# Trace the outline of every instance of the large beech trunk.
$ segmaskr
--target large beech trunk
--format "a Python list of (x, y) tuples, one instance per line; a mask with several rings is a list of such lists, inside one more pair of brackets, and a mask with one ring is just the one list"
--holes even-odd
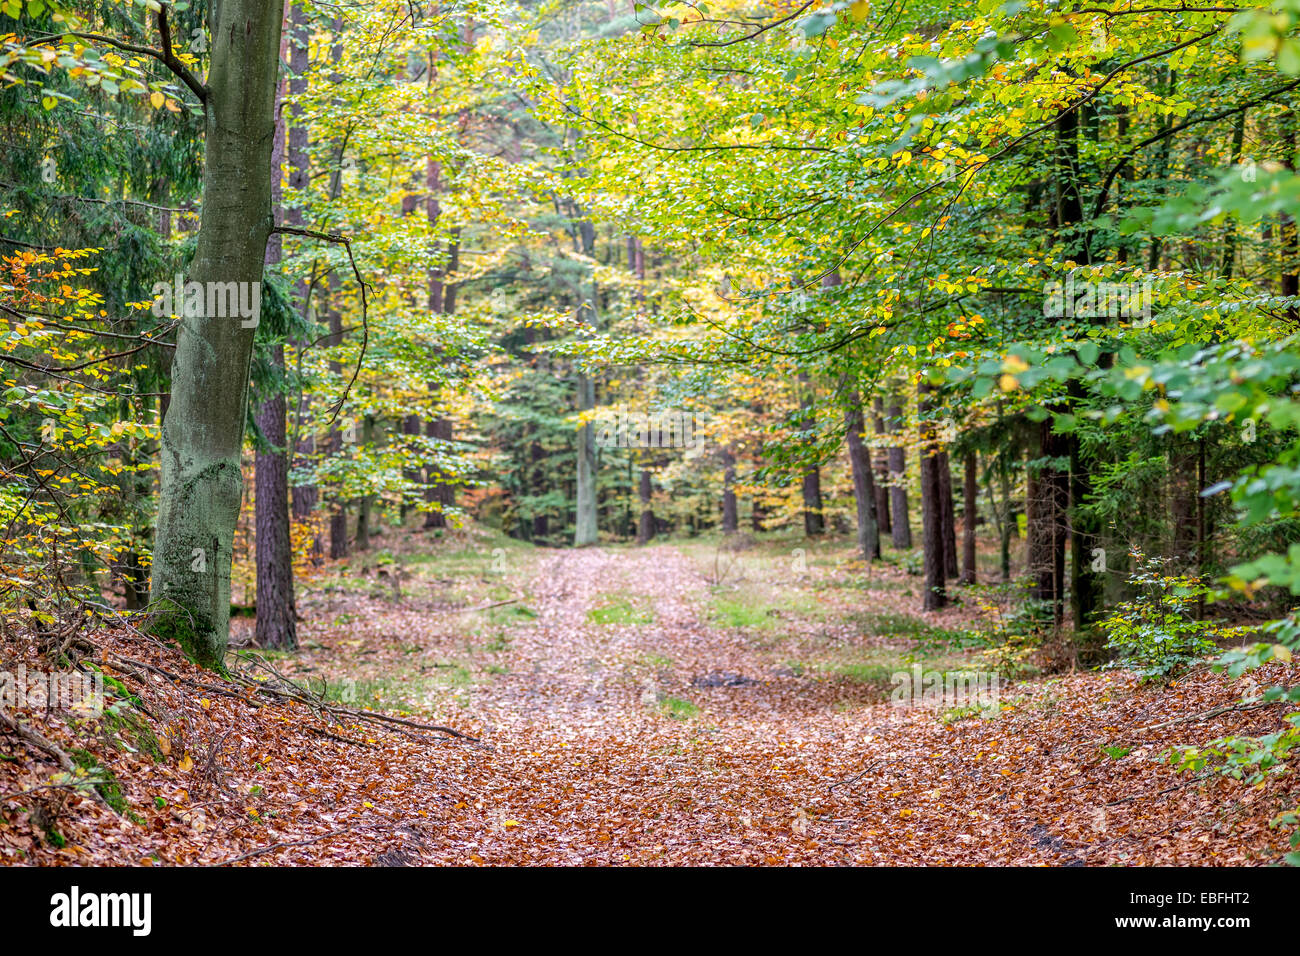
[[(161, 472), (151, 591), (155, 612), (149, 626), (155, 635), (175, 641), (202, 665), (221, 668), (228, 637), (232, 543), (242, 497), (241, 457), (254, 329), (237, 317), (186, 316), (180, 324), (172, 367), (171, 401), (162, 429)], [(224, 0), (211, 11), (211, 65), (205, 93), (205, 156), (202, 195), (202, 219), (188, 280), (209, 289), (208, 283), (260, 283), (267, 241), (272, 229), (271, 160), (282, 7), (259, 0)]]

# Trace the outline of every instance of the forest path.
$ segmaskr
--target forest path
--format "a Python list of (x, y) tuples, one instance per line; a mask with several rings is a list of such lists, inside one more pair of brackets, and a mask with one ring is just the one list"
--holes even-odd
[(853, 773), (862, 720), (831, 713), (832, 701), (816, 683), (776, 666), (741, 629), (709, 627), (702, 619), (710, 585), (696, 565), (673, 547), (654, 546), (643, 549), (561, 551), (542, 557), (529, 588), (536, 621), (513, 630), (507, 674), (475, 689), (470, 707), (489, 726), (485, 739), (497, 748), (488, 769), (488, 834), (475, 854), (490, 864), (522, 854), (537, 862), (849, 862), (864, 858), (849, 820), (837, 819), (828, 787)]
[[(541, 556), (528, 590), (536, 619), (511, 630), (505, 674), (474, 688), (468, 708), (484, 725), (483, 741), (494, 749), (474, 762), (476, 777), (458, 807), (464, 812), (446, 841), (424, 851), (426, 860), (496, 863), (896, 863), (985, 862), (963, 824), (980, 827), (980, 845), (996, 839), (1006, 860), (1057, 864), (1074, 860), (1023, 799), (976, 791), (997, 769), (962, 768), (962, 753), (939, 751), (965, 736), (977, 753), (982, 725), (949, 727), (932, 710), (891, 707), (879, 683), (849, 681), (782, 665), (780, 656), (794, 638), (760, 627), (724, 627), (707, 620), (713, 589), (697, 564), (669, 545), (638, 549), (562, 551)], [(949, 804), (948, 788), (972, 792), (960, 809)]]
[[(1003, 687), (998, 705), (977, 713), (889, 702), (890, 675), (918, 663), (928, 671), (978, 666), (978, 652), (953, 652), (956, 618), (929, 618), (899, 611), (915, 604), (914, 581), (899, 571), (871, 574), (809, 551), (807, 572), (791, 573), (786, 553), (759, 559), (719, 586), (715, 554), (654, 546), (538, 552), (526, 577), (530, 619), (511, 624), (497, 675), (470, 690), (465, 716), (479, 725), (484, 746), (453, 771), (461, 798), (445, 801), (420, 856), (423, 862), (575, 864), (942, 864), (1087, 865), (1274, 860), (1283, 841), (1267, 822), (1292, 796), (1269, 795), (1243, 815), (1224, 816), (1234, 782), (1195, 783), (1154, 758), (1178, 737), (1174, 728), (1136, 736), (1107, 756), (1098, 743), (1169, 716), (1169, 702), (1125, 676), (1083, 673)], [(1192, 713), (1232, 697), (1223, 680), (1207, 674), (1181, 687), (1177, 709)]]

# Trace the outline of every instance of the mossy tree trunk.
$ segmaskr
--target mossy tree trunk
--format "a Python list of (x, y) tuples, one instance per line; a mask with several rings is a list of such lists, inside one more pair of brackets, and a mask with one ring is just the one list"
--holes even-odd
[[(162, 429), (161, 473), (151, 592), (155, 613), (150, 626), (157, 635), (177, 641), (197, 662), (220, 668), (228, 636), (231, 548), (243, 490), (240, 467), (254, 329), (240, 317), (185, 316), (179, 330), (172, 368), (171, 402)], [(205, 86), (205, 151), (201, 224), (189, 280), (208, 290), (208, 283), (260, 283), (267, 240), (273, 227), (271, 201), (271, 160), (282, 7), (262, 0), (223, 0), (210, 11), (211, 67)]]

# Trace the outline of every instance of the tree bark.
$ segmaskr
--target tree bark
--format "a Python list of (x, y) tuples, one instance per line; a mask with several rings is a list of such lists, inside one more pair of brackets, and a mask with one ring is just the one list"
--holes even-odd
[[(162, 429), (161, 472), (151, 592), (156, 612), (148, 628), (163, 640), (174, 640), (200, 664), (221, 669), (228, 638), (232, 544), (242, 496), (241, 456), (254, 330), (238, 318), (185, 316), (180, 324), (172, 367), (171, 402)], [(210, 290), (208, 283), (260, 283), (267, 240), (273, 225), (271, 202), (271, 157), (282, 9), (263, 0), (223, 0), (211, 10), (210, 66), (204, 99), (205, 145), (201, 222), (189, 279)]]
[(1029, 470), (1026, 506), (1027, 528), (1027, 570), (1031, 578), (1030, 594), (1033, 599), (1052, 602), (1055, 618), (1059, 622), (1063, 615), (1065, 548), (1068, 531), (1066, 521), (1069, 492), (1069, 474), (1059, 468), (1059, 459), (1070, 451), (1062, 436), (1054, 435), (1050, 416), (1037, 427), (1037, 457), (1040, 462)]
[[(305, 7), (300, 3), (291, 3), (288, 19), (287, 61), (291, 74), (287, 84), (288, 94), (295, 99), (290, 108), (291, 121), (287, 128), (288, 186), (294, 196), (304, 201), (310, 183), (309, 130), (303, 118), (303, 108), (298, 99), (306, 94), (308, 85), (308, 20)], [(300, 524), (310, 523), (319, 501), (319, 491), (315, 482), (291, 486), (292, 519)], [(315, 451), (315, 437), (309, 433), (297, 435), (295, 445), (296, 466), (300, 467), (311, 461)], [(310, 306), (307, 282), (300, 277), (294, 283), (292, 293), (295, 304), (305, 320), (309, 314)], [(313, 564), (319, 564), (323, 557), (323, 542), (313, 527), (308, 556)], [(288, 225), (301, 227), (304, 221), (302, 208), (297, 203), (284, 211), (284, 220)], [(306, 404), (300, 394), (296, 415), (298, 422), (307, 421)], [(309, 347), (309, 343), (299, 342), (294, 344), (298, 350)]]
[[(823, 505), (820, 484), (820, 467), (815, 463), (804, 470), (801, 483), (805, 532), (808, 537), (820, 536), (824, 531)], [(815, 399), (808, 374), (801, 371), (798, 375), (799, 389), (799, 400), (801, 411), (801, 428), (811, 433), (815, 432), (815, 425), (813, 408)]]
[[(345, 558), (349, 553), (349, 537), (346, 501), (340, 493), (331, 504), (329, 529), (330, 547), (330, 557), (335, 560)], [(339, 280), (337, 274), (331, 273), (327, 280), (326, 316), (330, 333), (325, 345), (335, 349), (342, 344), (342, 317), (339, 305)], [(326, 454), (340, 456), (343, 450), (343, 434), (336, 421), (330, 428), (327, 438)], [(333, 377), (342, 377), (342, 365), (338, 360), (331, 358), (328, 364)]]
[[(577, 439), (577, 484), (575, 498), (575, 547), (585, 547), (597, 543), (597, 503), (595, 483), (595, 440), (593, 424), (588, 422), (579, 429)], [(577, 377), (578, 406), (581, 411), (589, 411), (595, 407), (594, 382), (586, 373), (579, 373)]]
[(868, 562), (881, 556), (879, 525), (876, 512), (877, 500), (873, 471), (869, 453), (864, 441), (865, 423), (860, 395), (855, 389), (846, 396), (845, 427), (856, 501), (858, 544), (864, 558)]
[(913, 546), (909, 515), (906, 475), (906, 453), (904, 445), (897, 440), (901, 437), (902, 407), (896, 400), (887, 409), (887, 427), (897, 442), (888, 449), (892, 539), (893, 546), (898, 549), (909, 549)]
[(735, 534), (738, 529), (738, 511), (736, 494), (734, 490), (735, 474), (735, 458), (730, 445), (722, 450), (722, 457), (724, 472), (724, 486), (722, 502), (722, 515), (723, 533), (728, 535)]
[(919, 414), (921, 419), (920, 466), (924, 581), (923, 610), (938, 610), (947, 604), (945, 572), (943, 522), (938, 456), (935, 450), (935, 431), (933, 423), (926, 416), (933, 406), (929, 398), (930, 386), (923, 384), (920, 388)]
[[(888, 454), (886, 450), (880, 449), (873, 454), (873, 484), (875, 496), (875, 513), (877, 518), (879, 535), (892, 534), (892, 526), (889, 499), (889, 475)], [(883, 414), (883, 403), (881, 397), (877, 396), (873, 399), (873, 432), (878, 439), (886, 435)]]
[[(373, 532), (372, 521), (372, 510), (374, 495), (366, 494), (361, 496), (358, 502), (358, 515), (355, 539), (355, 546), (358, 551), (366, 551), (370, 549), (370, 537)], [(368, 448), (374, 444), (374, 430), (375, 420), (372, 415), (366, 415), (364, 419), (362, 440)]]
[(641, 508), (639, 517), (637, 533), (637, 544), (647, 544), (655, 535), (655, 517), (651, 506), (652, 492), (652, 476), (648, 469), (642, 468), (640, 472), (638, 494)]
[(963, 564), (960, 583), (964, 585), (973, 585), (977, 583), (977, 543), (976, 528), (978, 513), (978, 454), (974, 451), (968, 451), (964, 457), (963, 468), (963, 545), (962, 552)]
[[(290, 650), (297, 647), (288, 479), (287, 429), (286, 425), (287, 405), (285, 395), (278, 391), (263, 402), (254, 413), (257, 425), (268, 447), (258, 449), (255, 454), (255, 492), (256, 612), (254, 642), (261, 647)], [(275, 140), (272, 153), (272, 205), (278, 216), (284, 218), (279, 171), (286, 157), (286, 121), (281, 103), (277, 113)], [(272, 235), (267, 242), (265, 265), (275, 267), (282, 262), (282, 241), (278, 235)], [(291, 18), (302, 9), (285, 0), (285, 15), (291, 33), (284, 38), (285, 45), (293, 46)], [(272, 365), (282, 373), (285, 367), (285, 347), (278, 343), (272, 351)]]

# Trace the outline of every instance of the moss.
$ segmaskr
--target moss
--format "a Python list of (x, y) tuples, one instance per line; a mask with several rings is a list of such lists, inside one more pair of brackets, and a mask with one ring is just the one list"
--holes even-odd
[(99, 780), (93, 786), (112, 810), (120, 815), (129, 815), (126, 799), (114, 775), (100, 764), (95, 756), (85, 749), (73, 749), (68, 752), (76, 766)]
[(144, 720), (135, 714), (125, 711), (115, 713), (106, 711), (104, 716), (106, 728), (123, 737), (130, 737), (136, 750), (146, 754), (158, 762), (164, 762), (165, 757), (153, 728)]
[(187, 610), (175, 601), (164, 597), (156, 602), (144, 631), (165, 643), (177, 646), (198, 665), (228, 677), (223, 660), (225, 647), (225, 633), (218, 634), (214, 620), (201, 612)]

